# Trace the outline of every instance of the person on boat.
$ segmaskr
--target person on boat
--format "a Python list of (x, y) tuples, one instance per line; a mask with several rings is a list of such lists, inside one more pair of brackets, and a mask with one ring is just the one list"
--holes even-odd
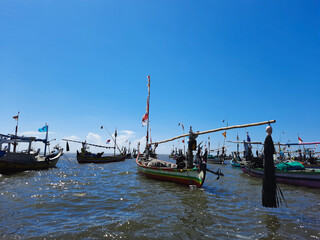
[(273, 156), (275, 152), (274, 144), (271, 136), (272, 132), (272, 128), (271, 126), (267, 126), (266, 130), (267, 134), (267, 136), (264, 143), (264, 157), (265, 155), (264, 168), (263, 184), (262, 195), (262, 202), (264, 207), (272, 207), (274, 208), (278, 206), (276, 198), (276, 190), (277, 186), (275, 174), (274, 161)]

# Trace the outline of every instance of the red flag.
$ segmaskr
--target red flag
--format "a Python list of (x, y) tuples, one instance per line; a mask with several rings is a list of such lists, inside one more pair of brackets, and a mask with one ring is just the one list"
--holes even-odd
[(147, 123), (148, 118), (148, 114), (146, 112), (143, 116), (142, 121), (142, 126), (145, 126)]
[(301, 138), (299, 136), (298, 138), (299, 142), (303, 142)]
[(106, 141), (106, 144), (109, 144), (111, 140), (110, 139)]
[(186, 141), (182, 140), (182, 144), (183, 143)]
[(148, 125), (147, 124), (149, 116), (149, 107), (150, 91), (150, 75), (147, 76), (148, 80), (148, 85), (147, 83), (148, 89), (148, 96), (147, 101), (146, 112), (143, 116), (142, 121), (142, 126)]
[(13, 116), (13, 119), (18, 120), (20, 112), (20, 110), (16, 116)]
[(221, 134), (226, 138), (226, 131)]

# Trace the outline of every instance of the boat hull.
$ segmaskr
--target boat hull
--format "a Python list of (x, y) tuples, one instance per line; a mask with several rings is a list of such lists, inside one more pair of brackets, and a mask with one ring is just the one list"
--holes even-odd
[(110, 156), (100, 157), (88, 156), (84, 156), (80, 154), (77, 151), (77, 159), (78, 163), (82, 164), (89, 163), (97, 163), (95, 164), (103, 163), (107, 163), (123, 161), (126, 159), (126, 155), (120, 155)]
[(232, 159), (230, 162), (231, 166), (237, 168), (241, 168), (241, 164), (238, 162)]
[(209, 163), (218, 164), (224, 164), (225, 162), (226, 161), (222, 158), (218, 157), (211, 157), (209, 155), (207, 159)]
[(9, 174), (26, 171), (29, 170), (43, 170), (55, 167), (59, 159), (62, 154), (62, 150), (61, 150), (56, 154), (52, 155), (48, 155), (45, 159), (45, 157), (39, 157), (39, 158), (30, 154), (16, 153), (6, 154), (4, 157), (0, 158), (0, 173), (3, 174)]
[[(305, 170), (298, 170), (284, 171), (276, 170), (275, 173), (278, 182), (280, 182), (295, 185), (304, 186), (309, 187), (320, 188), (320, 171), (316, 169), (307, 169)], [(247, 166), (243, 166), (242, 169), (243, 172), (249, 174), (250, 176), (262, 178), (264, 173), (263, 169), (259, 168), (250, 168)]]
[[(160, 180), (173, 182), (189, 186), (190, 185), (195, 185), (198, 187), (202, 187), (203, 184), (205, 180), (206, 170), (207, 169), (204, 169), (200, 170), (196, 168), (190, 169), (179, 169), (175, 168), (157, 167), (152, 167), (144, 166), (139, 162), (139, 158), (137, 157), (136, 161), (138, 168), (139, 172), (150, 178), (156, 179)], [(157, 161), (161, 161), (163, 160), (159, 160)]]

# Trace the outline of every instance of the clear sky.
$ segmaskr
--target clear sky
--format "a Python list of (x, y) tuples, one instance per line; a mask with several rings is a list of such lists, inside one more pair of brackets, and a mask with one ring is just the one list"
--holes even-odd
[[(63, 1), (49, 0), (29, 1), (1, 0), (0, 5), (0, 78), (1, 94), (0, 133), (14, 133), (15, 121), (12, 117), (20, 111), (19, 134), (43, 136), (36, 130), (48, 122), (50, 138), (56, 138), (58, 143), (65, 137), (99, 143), (103, 143), (110, 138), (99, 126), (104, 125), (111, 132), (116, 126), (120, 136), (119, 143), (124, 144), (127, 139), (134, 145), (145, 137), (146, 129), (141, 126), (141, 120), (146, 108), (147, 88), (147, 75), (151, 76), (150, 120), (153, 141), (163, 140), (183, 133), (178, 123), (183, 123), (187, 131), (191, 125), (196, 132), (225, 126), (227, 120), (230, 125), (242, 124), (275, 119), (273, 140), (296, 142), (298, 134), (304, 141), (320, 141), (320, 80), (320, 0), (259, 1), (247, 0), (220, 1), (216, 0), (191, 1), (185, 0), (113, 0), (69, 0)], [(252, 140), (263, 141), (265, 136), (265, 126), (247, 129)], [(227, 132), (227, 140), (235, 140), (238, 133), (241, 140), (246, 138), (244, 129)], [(210, 134), (213, 147), (223, 144), (223, 137), (220, 133)], [(158, 153), (168, 153), (175, 142), (159, 146)], [(207, 135), (198, 139), (206, 141)], [(73, 151), (80, 146), (72, 146)]]

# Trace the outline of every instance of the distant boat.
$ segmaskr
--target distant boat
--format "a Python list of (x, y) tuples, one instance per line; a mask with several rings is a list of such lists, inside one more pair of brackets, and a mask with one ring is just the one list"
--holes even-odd
[(70, 142), (81, 143), (82, 145), (81, 152), (77, 151), (77, 159), (78, 163), (82, 164), (87, 163), (107, 163), (123, 161), (126, 159), (127, 155), (125, 154), (116, 154), (108, 156), (103, 156), (104, 152), (99, 153), (95, 154), (88, 151), (88, 146), (92, 146), (102, 148), (111, 149), (116, 147), (114, 147), (104, 146), (95, 144), (87, 143), (86, 141), (84, 142), (67, 139), (62, 139), (62, 140), (67, 142), (67, 151), (69, 151), (69, 147), (68, 142)]
[(220, 164), (224, 164), (225, 160), (224, 160), (223, 156), (219, 155), (221, 156), (218, 156), (208, 155), (208, 161), (209, 163)]
[[(14, 135), (4, 135), (0, 134), (0, 174), (10, 174), (30, 170), (43, 170), (55, 167), (59, 159), (63, 152), (63, 149), (57, 146), (52, 152), (48, 154), (44, 153), (44, 155), (40, 155), (40, 149), (37, 151), (32, 150), (31, 146), (33, 142), (43, 142), (46, 146), (48, 143), (47, 139), (38, 139), (34, 137), (21, 137)], [(11, 151), (11, 145), (16, 145), (22, 142), (29, 143), (28, 149), (20, 152), (15, 151)], [(2, 144), (8, 144), (7, 148), (3, 149)]]
[(241, 164), (238, 162), (236, 162), (233, 158), (230, 162), (230, 164), (232, 167), (241, 168)]
[(102, 154), (94, 154), (86, 151), (84, 152), (78, 152), (77, 150), (77, 159), (78, 163), (82, 164), (85, 163), (106, 163), (123, 161), (126, 159), (126, 155), (120, 155), (102, 156)]
[[(284, 171), (276, 169), (275, 172), (276, 178), (278, 182), (287, 183), (287, 184), (304, 186), (309, 187), (320, 188), (320, 170), (318, 169), (314, 169), (294, 170), (290, 170)], [(245, 173), (249, 174), (250, 176), (262, 178), (264, 173), (264, 169), (262, 168), (252, 168), (247, 165), (243, 165), (241, 170)]]

